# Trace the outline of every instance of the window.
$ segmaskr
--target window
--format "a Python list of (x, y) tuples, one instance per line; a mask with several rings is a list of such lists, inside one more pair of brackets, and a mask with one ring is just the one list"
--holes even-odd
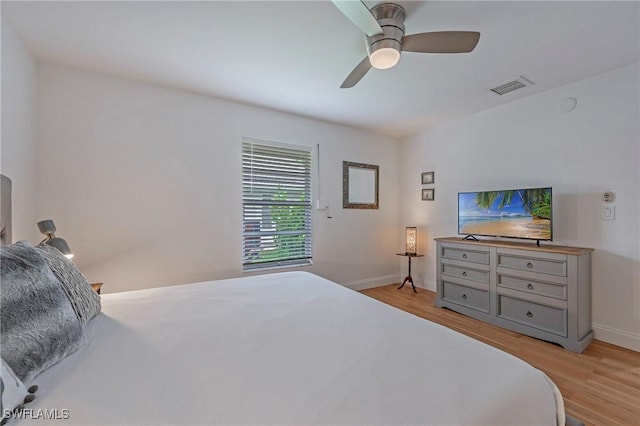
[(282, 266), (295, 266), (311, 264), (312, 255), (311, 226), (311, 148), (261, 142), (243, 139), (242, 157), (243, 165), (243, 271)]

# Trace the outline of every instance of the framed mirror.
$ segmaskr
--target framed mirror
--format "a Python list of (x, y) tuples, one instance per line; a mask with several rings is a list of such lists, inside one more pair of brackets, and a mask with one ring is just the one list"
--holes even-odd
[(379, 177), (379, 166), (353, 162), (343, 161), (343, 208), (358, 209), (379, 209), (379, 193), (378, 189)]

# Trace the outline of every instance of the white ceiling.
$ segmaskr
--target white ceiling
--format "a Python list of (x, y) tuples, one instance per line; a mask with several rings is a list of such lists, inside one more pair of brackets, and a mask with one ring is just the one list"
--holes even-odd
[[(640, 61), (640, 2), (611, 2), (431, 1), (399, 1), (407, 10), (406, 33), (448, 30), (468, 30), (481, 32), (479, 44), (472, 53), (448, 55), (404, 52), (398, 65), (390, 70), (372, 70), (353, 89), (339, 89), (341, 82), (365, 54), (363, 34), (328, 1), (271, 1), (58, 2), (2, 2), (2, 14), (38, 60), (121, 76), (359, 127), (400, 138), (431, 125), (488, 108), (622, 66)], [(500, 97), (487, 90), (521, 76), (531, 79), (536, 84)], [(365, 2), (369, 7), (379, 2)]]

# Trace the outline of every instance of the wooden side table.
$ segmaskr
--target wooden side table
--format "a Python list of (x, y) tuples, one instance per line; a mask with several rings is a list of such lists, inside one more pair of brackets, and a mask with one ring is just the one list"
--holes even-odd
[(400, 287), (396, 288), (398, 289), (402, 289), (404, 285), (408, 282), (410, 283), (414, 292), (417, 293), (417, 291), (412, 278), (411, 275), (411, 259), (414, 257), (424, 257), (424, 255), (420, 254), (397, 253), (396, 253), (396, 255), (400, 256), (404, 256), (408, 258), (408, 273)]
[(103, 283), (99, 282), (101, 283), (92, 283), (90, 284), (93, 290), (98, 294), (102, 293), (101, 292), (101, 288), (103, 284)]

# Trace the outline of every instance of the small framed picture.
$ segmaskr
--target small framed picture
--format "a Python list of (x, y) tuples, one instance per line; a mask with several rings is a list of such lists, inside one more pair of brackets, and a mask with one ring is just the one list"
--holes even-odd
[(423, 172), (421, 175), (421, 182), (423, 185), (428, 184), (433, 184), (434, 182), (434, 172), (432, 171), (430, 172)]
[(430, 189), (422, 189), (422, 200), (431, 201), (435, 200), (434, 199), (434, 189), (432, 188), (428, 188)]

